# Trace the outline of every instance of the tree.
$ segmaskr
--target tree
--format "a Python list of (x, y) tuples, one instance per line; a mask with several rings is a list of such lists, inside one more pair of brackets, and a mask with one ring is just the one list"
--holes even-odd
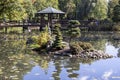
[(27, 13), (27, 18), (30, 20), (33, 18), (36, 11), (33, 5), (34, 1), (35, 0), (24, 0), (22, 3), (26, 13)]
[(1, 18), (5, 18), (9, 20), (21, 20), (27, 17), (26, 16), (25, 10), (21, 4), (21, 1), (17, 0), (4, 0), (6, 1), (2, 0), (0, 2), (0, 16)]
[(36, 0), (33, 5), (34, 5), (34, 6), (37, 12), (38, 11), (39, 11), (49, 6), (51, 6), (55, 8), (58, 8), (58, 0)]
[(63, 49), (64, 47), (63, 43), (62, 45), (63, 39), (60, 29), (60, 25), (58, 24), (56, 24), (55, 27), (55, 31), (54, 32), (56, 36), (55, 35), (55, 40), (53, 46), (53, 48), (58, 49)]
[(120, 0), (119, 0), (118, 4), (119, 2), (119, 4), (114, 7), (113, 12), (113, 16), (112, 20), (115, 22), (119, 22), (120, 21)]
[(78, 19), (82, 19), (82, 20), (87, 18), (90, 11), (92, 7), (91, 5), (93, 0), (81, 0), (78, 5), (77, 10), (78, 12), (77, 13)]
[(120, 0), (109, 0), (108, 5), (108, 18), (112, 19), (113, 15), (113, 10), (116, 5), (118, 5), (118, 1)]
[(74, 2), (74, 0), (58, 0), (59, 2), (59, 8), (66, 13), (65, 16), (65, 18), (71, 19), (75, 18), (75, 10), (76, 6)]
[(94, 6), (91, 10), (89, 14), (89, 17), (96, 18), (94, 19), (102, 20), (107, 18), (108, 8), (108, 4), (107, 0), (97, 0), (95, 4), (94, 2)]
[(68, 31), (68, 35), (70, 36), (70, 40), (74, 38), (80, 37), (81, 34), (80, 31), (79, 27), (76, 26), (80, 25), (79, 21), (75, 20), (71, 20), (70, 22), (69, 20)]

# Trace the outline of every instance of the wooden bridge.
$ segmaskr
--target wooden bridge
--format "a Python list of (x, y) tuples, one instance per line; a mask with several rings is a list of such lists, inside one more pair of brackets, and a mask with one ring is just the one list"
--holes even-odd
[(40, 26), (40, 23), (38, 22), (33, 22), (35, 23), (31, 22), (3, 22), (1, 23), (0, 24), (0, 28), (7, 27), (31, 27)]
[[(37, 30), (39, 27), (39, 30), (42, 25), (43, 26), (47, 25), (48, 23), (48, 21), (44, 21), (41, 26), (41, 24), (40, 22), (25, 21), (20, 22), (16, 21), (15, 21), (1, 22), (0, 20), (0, 28), (5, 28), (5, 32), (7, 32), (7, 28), (10, 27), (22, 27), (23, 29), (23, 33), (24, 31), (24, 29), (30, 28), (34, 28), (33, 29), (37, 27)], [(62, 30), (66, 30), (68, 25), (68, 21), (70, 20), (65, 20), (55, 21), (53, 20), (52, 24), (55, 25), (53, 24), (60, 23), (62, 27), (61, 28)], [(79, 26), (81, 30), (82, 29), (84, 28), (85, 29), (87, 28), (83, 26)]]

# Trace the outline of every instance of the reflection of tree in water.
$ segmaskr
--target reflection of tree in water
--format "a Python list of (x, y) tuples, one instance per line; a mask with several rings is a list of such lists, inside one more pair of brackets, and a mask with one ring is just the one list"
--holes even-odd
[[(104, 49), (105, 45), (105, 43), (106, 43), (108, 39), (110, 43), (111, 41), (111, 44), (117, 48), (119, 48), (120, 46), (120, 40), (119, 42), (120, 36), (119, 38), (120, 33), (117, 33), (113, 32), (115, 33), (111, 32), (83, 32), (80, 38), (81, 41), (85, 41), (92, 42), (92, 43), (95, 47), (97, 49), (104, 50), (105, 48)], [(116, 41), (116, 39), (117, 39), (117, 40)]]
[(120, 57), (120, 48), (119, 48), (117, 56)]
[(32, 66), (29, 62), (28, 64), (29, 60), (29, 59), (25, 57), (28, 57), (23, 55), (19, 54), (21, 55), (14, 55), (8, 56), (5, 58), (4, 56), (4, 60), (2, 57), (1, 59), (0, 66), (3, 73), (1, 74), (0, 75), (0, 79), (5, 80), (11, 80), (18, 79), (22, 80), (22, 78), (23, 74), (24, 74), (30, 70), (33, 65)]
[[(40, 57), (36, 55), (33, 56), (31, 53), (34, 53), (30, 51), (32, 50), (26, 49), (26, 48), (23, 43), (25, 42), (23, 41), (19, 40), (21, 41), (3, 41), (1, 44), (3, 45), (0, 45), (0, 56), (1, 54), (0, 59), (0, 68), (1, 66), (0, 71), (0, 79), (3, 80), (13, 80), (17, 79), (22, 80), (23, 75), (27, 72), (29, 72), (29, 70), (38, 62), (35, 60), (40, 59)], [(30, 54), (32, 55), (29, 55)]]
[(38, 63), (43, 70), (45, 70), (46, 75), (48, 73), (47, 68), (48, 70), (50, 59), (52, 59), (48, 56), (41, 55), (40, 54), (39, 59), (36, 59)]
[(79, 59), (73, 58), (69, 59), (66, 59), (66, 61), (64, 65), (64, 66), (67, 70), (69, 79), (70, 78), (77, 78), (79, 74), (78, 74), (73, 71), (77, 71), (81, 68), (80, 67)]
[(114, 46), (116, 48), (120, 48), (120, 41), (118, 40), (111, 40), (110, 39), (109, 44)]
[(66, 69), (68, 73), (68, 77), (71, 78), (76, 78), (80, 75), (77, 73), (75, 73), (75, 71), (79, 71), (80, 69), (80, 63), (85, 63), (83, 64), (87, 63), (92, 64), (90, 63), (94, 60), (87, 59), (73, 58), (69, 58), (71, 59), (66, 59), (64, 65), (64, 66)]
[(55, 80), (60, 80), (61, 78), (60, 79), (60, 74), (62, 70), (62, 68), (65, 68), (68, 74), (68, 77), (72, 79), (75, 79), (80, 75), (74, 71), (79, 71), (80, 69), (80, 63), (87, 64), (85, 63), (89, 64), (87, 63), (91, 64), (93, 61), (94, 60), (86, 59), (75, 58), (71, 58), (65, 57), (67, 58), (63, 57), (65, 58), (62, 57), (62, 58), (58, 56), (59, 57), (57, 57), (53, 59), (56, 71), (54, 71), (54, 73), (52, 75), (54, 79)]
[(98, 40), (92, 41), (91, 42), (95, 49), (105, 51), (105, 45), (107, 41), (106, 39), (102, 39)]
[(54, 63), (56, 71), (53, 71), (55, 72), (51, 75), (54, 77), (54, 80), (60, 80), (60, 75), (62, 68), (61, 70), (62, 66), (61, 67), (62, 62), (61, 64), (62, 60), (59, 58), (61, 57), (56, 57), (58, 58), (54, 58)]

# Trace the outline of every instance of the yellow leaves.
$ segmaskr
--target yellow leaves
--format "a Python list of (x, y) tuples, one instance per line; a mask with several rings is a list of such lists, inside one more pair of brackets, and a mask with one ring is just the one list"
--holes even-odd
[(41, 48), (41, 46), (46, 44), (50, 38), (49, 34), (47, 33), (49, 32), (41, 32), (38, 38), (38, 43), (40, 46)]
[(1, 68), (0, 70), (0, 74), (3, 74), (3, 72)]
[(20, 3), (23, 3), (25, 1), (23, 0), (19, 0)]

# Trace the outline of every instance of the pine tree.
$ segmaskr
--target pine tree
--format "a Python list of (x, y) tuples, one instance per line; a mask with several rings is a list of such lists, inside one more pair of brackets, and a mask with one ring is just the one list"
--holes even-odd
[(78, 26), (80, 25), (80, 22), (76, 20), (71, 20), (69, 21), (68, 30), (68, 34), (70, 38), (70, 40), (74, 38), (80, 37), (81, 36), (80, 29)]
[(58, 23), (57, 25), (56, 23), (54, 32), (56, 36), (55, 35), (55, 40), (53, 46), (53, 48), (58, 49), (62, 49), (63, 47), (63, 43), (62, 45), (63, 39), (60, 29), (60, 25)]

